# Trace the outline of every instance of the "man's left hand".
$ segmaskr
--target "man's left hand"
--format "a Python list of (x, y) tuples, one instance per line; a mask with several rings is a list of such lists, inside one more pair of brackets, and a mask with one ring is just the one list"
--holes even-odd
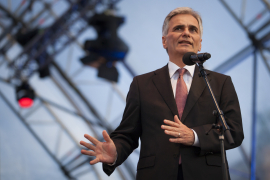
[(176, 116), (175, 114), (174, 119), (175, 122), (168, 120), (166, 120), (165, 118), (164, 123), (168, 125), (162, 125), (161, 128), (165, 130), (165, 134), (171, 135), (172, 136), (176, 138), (170, 138), (169, 141), (175, 143), (180, 143), (185, 145), (189, 145), (190, 146), (194, 144), (195, 138), (193, 131), (185, 125), (180, 121), (177, 115)]

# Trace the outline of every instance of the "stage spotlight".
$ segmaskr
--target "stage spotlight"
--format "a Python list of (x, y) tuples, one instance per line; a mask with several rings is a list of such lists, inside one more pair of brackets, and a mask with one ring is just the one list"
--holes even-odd
[[(31, 30), (27, 30), (23, 28), (17, 32), (17, 33), (15, 37), (18, 43), (24, 47), (33, 39), (42, 32), (42, 29), (36, 29), (38, 28)], [(39, 72), (39, 76), (40, 78), (44, 78), (50, 76), (49, 64), (47, 64), (49, 54), (45, 51), (44, 51), (35, 59), (39, 67), (38, 72)], [(35, 50), (37, 50), (44, 45), (42, 43), (38, 43), (36, 47), (35, 46)]]
[(92, 67), (97, 68), (102, 64), (106, 63), (106, 59), (102, 57), (97, 54), (93, 53), (90, 54), (80, 59), (81, 62), (85, 65), (91, 66)]
[(84, 57), (79, 60), (85, 65), (87, 65), (98, 69), (98, 77), (104, 78), (111, 81), (117, 82), (118, 80), (118, 75), (119, 75), (117, 70), (115, 67), (115, 65), (116, 61), (112, 62), (107, 62), (105, 58), (102, 57), (97, 55), (98, 54), (91, 53), (91, 54)]
[(98, 77), (104, 78), (111, 81), (118, 82), (118, 78), (119, 74), (116, 68), (115, 67), (115, 66), (109, 64), (111, 63), (106, 63), (108, 64), (102, 64), (98, 69)]
[(39, 29), (27, 30), (25, 28), (21, 28), (17, 33), (15, 37), (18, 43), (22, 45), (22, 46), (26, 46), (28, 42), (29, 43), (36, 35), (38, 35), (40, 31)]
[(89, 24), (90, 25), (94, 27), (97, 32), (98, 36), (98, 38), (94, 40), (89, 40), (85, 41), (84, 48), (84, 49), (89, 51), (91, 53), (95, 53), (103, 57), (108, 61), (119, 61), (124, 60), (125, 57), (128, 51), (128, 46), (118, 37), (117, 33), (117, 29), (118, 29), (120, 25), (124, 23), (124, 17), (119, 17), (103, 13), (101, 14), (96, 14), (90, 18), (88, 22)]
[(98, 77), (104, 78), (110, 81), (117, 82), (119, 74), (114, 64), (118, 61), (123, 61), (128, 51), (128, 46), (119, 38), (117, 34), (117, 30), (120, 25), (124, 23), (124, 17), (119, 17), (103, 12), (105, 13), (97, 14), (93, 15), (88, 21), (89, 25), (93, 26), (97, 32), (98, 38), (94, 40), (86, 40), (84, 44), (84, 49), (88, 51), (90, 54), (80, 59), (84, 65), (88, 65), (94, 67), (98, 69)]
[(33, 100), (34, 102), (35, 95), (34, 91), (31, 87), (27, 82), (23, 82), (21, 85), (16, 87), (16, 98), (21, 108), (30, 108), (33, 104)]

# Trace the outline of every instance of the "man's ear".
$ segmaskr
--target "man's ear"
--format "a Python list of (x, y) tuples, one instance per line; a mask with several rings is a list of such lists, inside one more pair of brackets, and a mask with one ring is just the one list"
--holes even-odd
[(164, 36), (162, 36), (162, 40), (163, 48), (166, 49), (167, 49), (167, 44), (166, 37)]
[(201, 46), (202, 40), (201, 38), (199, 49), (200, 52), (201, 50)]

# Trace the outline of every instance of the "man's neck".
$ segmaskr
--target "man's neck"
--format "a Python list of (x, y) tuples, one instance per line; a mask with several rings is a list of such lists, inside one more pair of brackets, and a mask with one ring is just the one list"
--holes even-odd
[(176, 57), (169, 57), (170, 61), (172, 62), (181, 68), (183, 68), (185, 65), (182, 60), (183, 56), (178, 56)]

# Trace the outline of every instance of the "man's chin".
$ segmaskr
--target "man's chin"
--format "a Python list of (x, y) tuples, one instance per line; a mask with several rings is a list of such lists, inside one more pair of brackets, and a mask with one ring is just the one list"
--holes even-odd
[(182, 55), (183, 55), (188, 52), (192, 52), (197, 53), (193, 51), (195, 50), (191, 49), (182, 49), (177, 52)]

